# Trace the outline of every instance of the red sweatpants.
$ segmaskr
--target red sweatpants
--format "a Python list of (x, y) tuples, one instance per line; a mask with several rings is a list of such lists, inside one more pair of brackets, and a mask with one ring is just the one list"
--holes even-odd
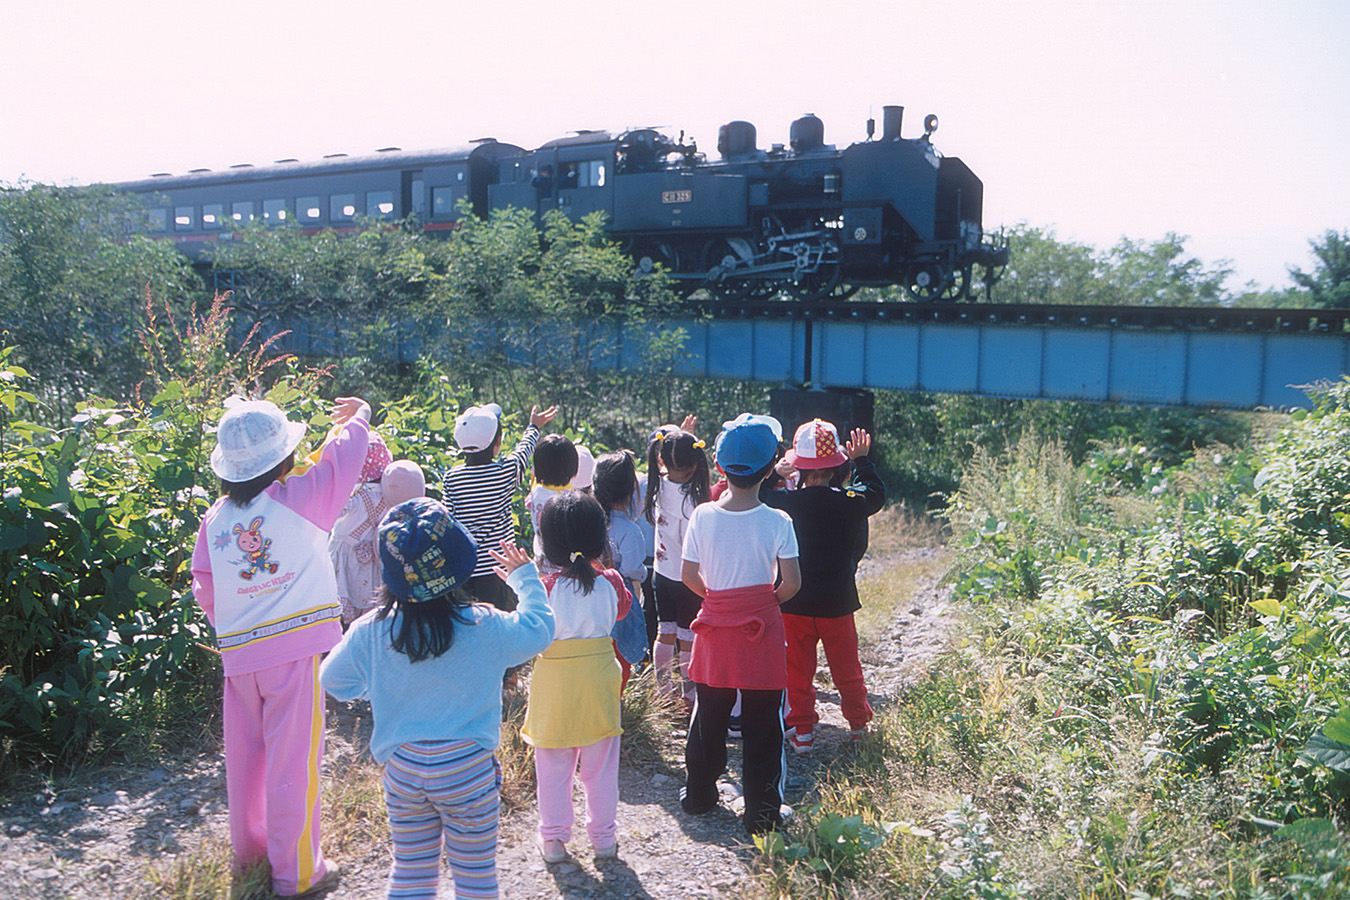
[(822, 618), (783, 614), (787, 643), (788, 695), (789, 712), (785, 720), (787, 726), (804, 734), (812, 731), (819, 718), (815, 708), (816, 694), (814, 681), (817, 665), (817, 643), (823, 644), (832, 680), (839, 694), (843, 714), (852, 729), (865, 727), (873, 719), (858, 653), (858, 640), (853, 614), (832, 618)]

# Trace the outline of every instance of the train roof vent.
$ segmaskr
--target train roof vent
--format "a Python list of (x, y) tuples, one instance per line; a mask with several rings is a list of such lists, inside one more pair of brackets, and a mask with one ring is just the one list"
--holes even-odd
[(191, 174), (205, 173), (213, 171), (209, 168), (196, 168), (189, 170), (190, 175)]
[(296, 158), (284, 158), (280, 159), (274, 160), (274, 163), (278, 164), (293, 163), (300, 161)]
[(484, 137), (482, 138), (475, 139), (469, 142), (475, 144), (495, 143), (498, 140), (494, 137)]
[(166, 172), (157, 172), (150, 175), (151, 178), (170, 177), (172, 173)]
[(377, 149), (376, 153), (384, 153), (401, 151), (402, 147), (392, 146)]
[(250, 163), (242, 163), (240, 164), (233, 164), (228, 168), (234, 169), (255, 167)]
[(322, 157), (325, 159), (340, 158), (349, 156), (347, 153), (334, 153), (332, 154), (327, 154)]

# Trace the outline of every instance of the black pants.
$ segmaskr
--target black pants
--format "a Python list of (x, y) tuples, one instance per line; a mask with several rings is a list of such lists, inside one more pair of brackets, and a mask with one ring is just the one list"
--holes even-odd
[(494, 573), (469, 578), (461, 587), (462, 591), (476, 601), (490, 604), (496, 608), (507, 612), (515, 610), (518, 604), (518, 599), (514, 591), (499, 577)]
[[(740, 692), (742, 702), (741, 711), (743, 768), (742, 777), (745, 804), (744, 823), (746, 830), (752, 834), (774, 829), (781, 823), (780, 809), (786, 770), (782, 711), (783, 691), (744, 690)], [(718, 803), (717, 778), (726, 771), (728, 721), (738, 693), (735, 688), (718, 688), (696, 683), (696, 703), (688, 734), (685, 757), (687, 776), (683, 806), (687, 812), (698, 813), (712, 809)]]

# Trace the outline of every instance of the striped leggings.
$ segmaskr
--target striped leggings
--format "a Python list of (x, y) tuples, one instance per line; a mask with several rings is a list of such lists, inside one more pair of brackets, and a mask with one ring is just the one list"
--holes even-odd
[(384, 776), (385, 798), (392, 833), (393, 859), (387, 896), (391, 900), (435, 900), (438, 891), (442, 846), (451, 870), (457, 897), (466, 900), (496, 900), (499, 896), (496, 862), (501, 776), (494, 754), (473, 741), (408, 742), (400, 746), (385, 764)]

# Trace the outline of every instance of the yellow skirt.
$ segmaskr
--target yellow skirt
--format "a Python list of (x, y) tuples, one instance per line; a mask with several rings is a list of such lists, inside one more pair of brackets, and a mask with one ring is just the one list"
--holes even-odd
[(521, 733), (525, 741), (536, 747), (547, 748), (582, 747), (622, 733), (620, 696), (621, 672), (610, 637), (557, 640), (535, 661), (531, 676), (527, 710)]

